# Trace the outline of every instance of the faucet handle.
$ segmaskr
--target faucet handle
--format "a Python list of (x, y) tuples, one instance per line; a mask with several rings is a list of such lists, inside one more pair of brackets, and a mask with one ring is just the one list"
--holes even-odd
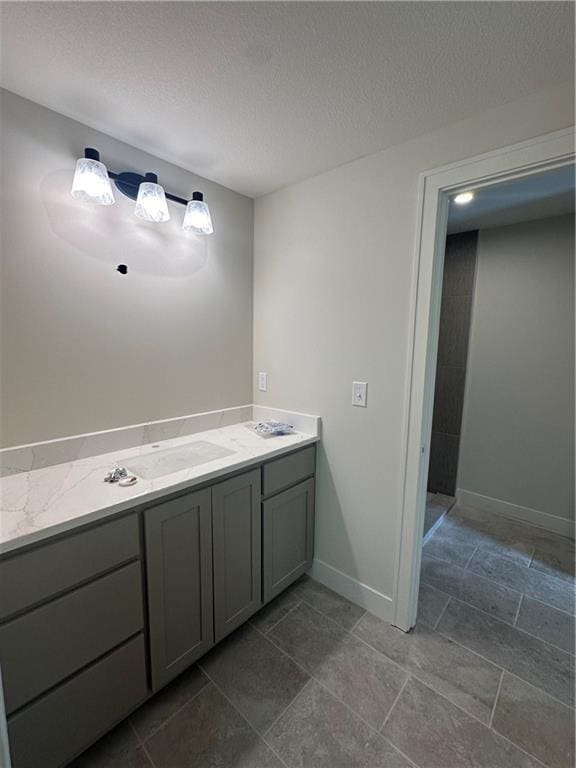
[(122, 467), (117, 467), (111, 471), (105, 476), (104, 480), (105, 482), (114, 483), (118, 482), (119, 480), (128, 476), (128, 472), (126, 468)]

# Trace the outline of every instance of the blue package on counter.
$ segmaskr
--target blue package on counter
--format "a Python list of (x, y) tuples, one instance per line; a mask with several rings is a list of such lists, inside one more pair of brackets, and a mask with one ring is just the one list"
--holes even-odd
[(260, 422), (254, 425), (254, 431), (261, 436), (265, 438), (269, 438), (275, 436), (286, 435), (294, 433), (294, 427), (288, 423), (272, 420), (268, 421)]

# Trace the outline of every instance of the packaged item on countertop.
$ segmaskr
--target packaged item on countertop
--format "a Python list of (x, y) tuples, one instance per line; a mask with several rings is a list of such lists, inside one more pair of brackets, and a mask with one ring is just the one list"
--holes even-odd
[(256, 423), (253, 428), (256, 433), (265, 438), (268, 438), (276, 436), (292, 434), (294, 431), (294, 427), (287, 423), (279, 421), (271, 420)]

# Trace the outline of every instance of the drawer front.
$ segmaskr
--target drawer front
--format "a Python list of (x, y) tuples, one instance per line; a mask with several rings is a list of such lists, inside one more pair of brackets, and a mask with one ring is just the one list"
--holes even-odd
[(9, 622), (0, 627), (0, 662), (3, 674), (6, 710), (10, 714), (141, 630), (143, 625), (142, 591), (140, 562), (135, 562)]
[(147, 695), (144, 637), (139, 635), (95, 664), (8, 719), (8, 731), (13, 768), (59, 768), (88, 746), (137, 706)]
[(313, 445), (289, 455), (273, 461), (264, 465), (263, 470), (263, 494), (267, 496), (294, 484), (301, 480), (314, 474), (315, 468), (315, 446)]
[(312, 564), (314, 547), (314, 497), (315, 485), (313, 479), (309, 479), (263, 502), (262, 507), (263, 547), (263, 575), (264, 603), (270, 601), (310, 568)]
[(37, 548), (9, 558), (0, 562), (0, 621), (12, 615), (75, 586), (140, 555), (138, 516), (134, 514), (50, 543), (42, 544)]

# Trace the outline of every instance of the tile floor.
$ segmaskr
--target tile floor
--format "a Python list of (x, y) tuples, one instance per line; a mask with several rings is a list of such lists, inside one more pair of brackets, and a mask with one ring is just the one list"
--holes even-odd
[(440, 523), (444, 516), (453, 505), (455, 501), (454, 497), (438, 493), (434, 493), (428, 492), (426, 502), (424, 529), (424, 541), (432, 535), (436, 528)]
[(404, 634), (308, 578), (301, 580), (160, 693), (74, 763), (75, 768), (533, 768), (574, 768), (574, 542), (528, 526), (455, 506), (425, 545), (417, 627), (409, 634)]

